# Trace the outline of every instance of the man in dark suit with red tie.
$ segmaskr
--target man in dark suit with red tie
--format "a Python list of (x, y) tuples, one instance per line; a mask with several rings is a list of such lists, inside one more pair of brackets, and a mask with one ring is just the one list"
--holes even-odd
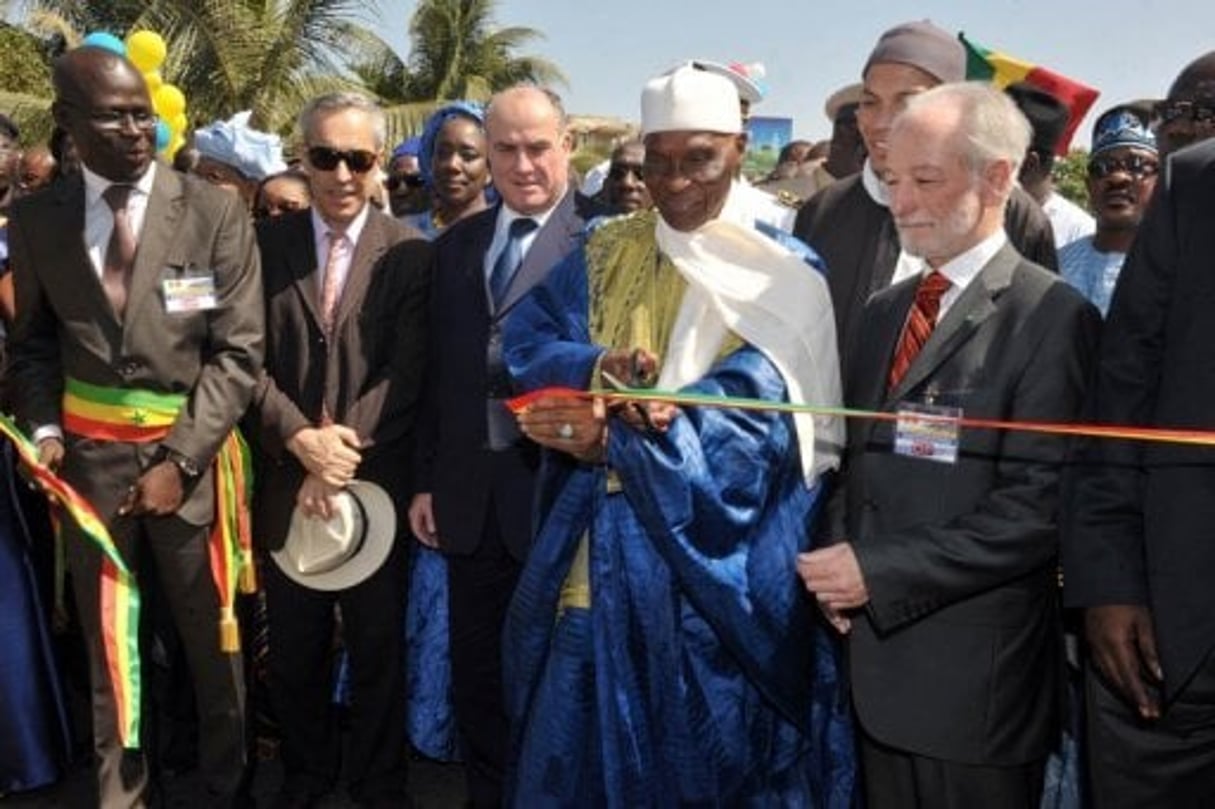
[(508, 730), (502, 702), (501, 639), (503, 620), (532, 537), (534, 482), (539, 460), (538, 448), (522, 436), (504, 402), (513, 392), (502, 358), (501, 326), (513, 307), (552, 267), (578, 244), (594, 205), (569, 187), (568, 164), (572, 143), (561, 101), (551, 92), (529, 85), (502, 91), (491, 100), (486, 117), (491, 174), (502, 204), (455, 224), (436, 241), (431, 303), (432, 336), (427, 394), (418, 433), (417, 492), (410, 509), (410, 521), (417, 539), (446, 553), (449, 573), (452, 671), (455, 706), (471, 802), (478, 807), (500, 806)]
[(356, 93), (340, 93), (314, 98), (299, 116), (314, 207), (262, 223), (257, 234), (266, 280), (268, 357), (253, 402), (254, 437), (261, 452), (254, 518), (256, 537), (269, 552), (283, 547), (294, 507), (325, 518), (335, 492), (353, 477), (378, 483), (396, 504), (398, 537), (386, 562), (367, 579), (343, 589), (323, 592), (293, 581), (274, 564), (263, 565), (269, 625), (271, 702), (282, 729), (285, 782), (277, 807), (308, 807), (332, 787), (339, 773), (340, 731), (332, 711), (331, 649), (335, 604), (341, 608), (343, 641), (349, 656), (352, 692), (345, 770), (353, 796), (365, 805), (405, 806), (406, 734), (403, 638), (407, 551), (404, 518), (411, 489), (412, 440), (426, 352), (426, 304), (431, 246), (415, 231), (386, 216), (368, 203), (385, 138), (384, 114), (370, 99)]
[(1038, 804), (1044, 764), (1058, 725), (1055, 697), (1059, 642), (1056, 588), (1058, 477), (1066, 446), (1062, 438), (1015, 430), (973, 429), (915, 420), (914, 414), (1050, 422), (1072, 420), (1078, 409), (1096, 341), (1100, 315), (1074, 290), (1012, 249), (1002, 228), (1004, 210), (1029, 139), (1029, 126), (1006, 95), (977, 84), (947, 84), (914, 97), (893, 124), (884, 176), (901, 245), (922, 263), (918, 274), (872, 297), (860, 314), (866, 340), (846, 359), (845, 386), (848, 406), (901, 414), (897, 422), (862, 421), (851, 423), (842, 486), (832, 502), (832, 545), (801, 556), (798, 570), (830, 621), (849, 638), (851, 686), (857, 715), (867, 804), (871, 807), (1022, 807)]

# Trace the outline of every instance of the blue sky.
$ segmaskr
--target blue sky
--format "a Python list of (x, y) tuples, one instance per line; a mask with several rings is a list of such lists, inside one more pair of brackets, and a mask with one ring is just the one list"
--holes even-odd
[[(905, 20), (929, 18), (948, 30), (964, 30), (972, 40), (1083, 81), (1101, 91), (1093, 112), (1131, 98), (1160, 97), (1186, 62), (1215, 47), (1215, 2), (1191, 0), (1107, 0), (1101, 3), (1076, 0), (970, 0), (922, 0), (914, 3), (870, 0), (780, 0), (698, 3), (668, 0), (498, 0), (497, 24), (530, 26), (546, 34), (529, 51), (558, 63), (569, 79), (568, 87), (558, 88), (572, 113), (613, 115), (635, 121), (641, 87), (647, 78), (686, 58), (765, 63), (769, 95), (754, 111), (756, 115), (793, 116), (795, 136), (816, 138), (828, 136), (830, 127), (822, 112), (823, 102), (833, 90), (858, 79), (865, 57), (881, 31)], [(413, 0), (377, 0), (381, 13), (382, 33), (404, 55), (407, 51), (407, 21), (416, 4)], [(1087, 146), (1092, 114), (1077, 134), (1076, 144)], [(731, 16), (719, 9), (735, 9)]]

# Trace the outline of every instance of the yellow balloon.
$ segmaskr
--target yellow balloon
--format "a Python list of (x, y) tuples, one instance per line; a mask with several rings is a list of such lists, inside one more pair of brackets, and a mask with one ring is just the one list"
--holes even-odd
[(154, 94), (153, 101), (156, 112), (162, 118), (169, 121), (184, 113), (186, 108), (186, 100), (181, 90), (173, 84), (163, 84)]
[(150, 95), (154, 96), (157, 91), (164, 83), (163, 79), (159, 71), (154, 70), (143, 73), (144, 78)]
[(168, 121), (171, 131), (176, 135), (184, 135), (187, 131), (189, 127), (188, 117), (183, 113), (176, 116), (172, 119)]
[(181, 134), (175, 134), (171, 139), (164, 153), (165, 153), (169, 160), (173, 159), (178, 151), (185, 145), (185, 137)]
[(141, 30), (130, 34), (125, 41), (127, 58), (142, 72), (147, 73), (159, 69), (165, 59), (167, 51), (166, 45), (162, 37), (153, 31)]

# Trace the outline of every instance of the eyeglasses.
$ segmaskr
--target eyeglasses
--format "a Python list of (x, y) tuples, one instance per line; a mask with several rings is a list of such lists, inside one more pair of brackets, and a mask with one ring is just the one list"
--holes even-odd
[(364, 150), (339, 150), (321, 146), (315, 146), (308, 149), (307, 154), (309, 163), (316, 168), (325, 171), (332, 171), (336, 169), (339, 163), (344, 163), (351, 172), (361, 174), (368, 172), (375, 166), (377, 157), (375, 153)]
[(608, 175), (611, 180), (618, 181), (622, 181), (630, 174), (634, 175), (637, 180), (644, 181), (645, 171), (642, 165), (635, 164), (613, 163), (610, 167)]
[(106, 109), (85, 110), (92, 125), (100, 129), (108, 131), (118, 131), (130, 126), (141, 131), (149, 131), (155, 128), (157, 120), (156, 116), (152, 111), (140, 109), (132, 110)]
[(407, 188), (416, 189), (424, 187), (425, 181), (421, 174), (390, 174), (386, 180), (386, 186), (389, 191), (395, 191), (403, 185)]
[(1125, 172), (1135, 179), (1142, 179), (1146, 177), (1155, 175), (1158, 171), (1159, 166), (1156, 160), (1140, 155), (1132, 154), (1123, 159), (1119, 159), (1109, 156), (1102, 156), (1092, 159), (1089, 163), (1087, 168), (1089, 177), (1095, 179), (1104, 179), (1117, 172)]
[(1208, 124), (1215, 123), (1215, 107), (1208, 106), (1190, 101), (1166, 101), (1157, 103), (1153, 110), (1159, 125), (1167, 125), (1183, 119), (1191, 122)]

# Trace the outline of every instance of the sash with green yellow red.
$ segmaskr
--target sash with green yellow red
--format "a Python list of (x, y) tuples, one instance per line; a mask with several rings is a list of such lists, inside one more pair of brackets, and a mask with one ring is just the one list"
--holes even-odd
[[(141, 686), (138, 634), (140, 598), (135, 576), (123, 558), (98, 513), (70, 485), (38, 463), (38, 449), (6, 418), (0, 415), (0, 430), (16, 445), (19, 456), (49, 496), (61, 506), (102, 553), (100, 604), (103, 646), (118, 713), (119, 731), (124, 748), (138, 747)], [(249, 593), (256, 588), (252, 561), (249, 504), (251, 469), (248, 448), (238, 430), (233, 430), (225, 439), (212, 464), (216, 497), (215, 517), (208, 541), (210, 569), (220, 602), (219, 644), (222, 652), (239, 652), (240, 642), (235, 612), (236, 591)], [(73, 435), (96, 440), (147, 443), (164, 440), (186, 399), (183, 395), (104, 387), (67, 379), (63, 403), (63, 428)]]

